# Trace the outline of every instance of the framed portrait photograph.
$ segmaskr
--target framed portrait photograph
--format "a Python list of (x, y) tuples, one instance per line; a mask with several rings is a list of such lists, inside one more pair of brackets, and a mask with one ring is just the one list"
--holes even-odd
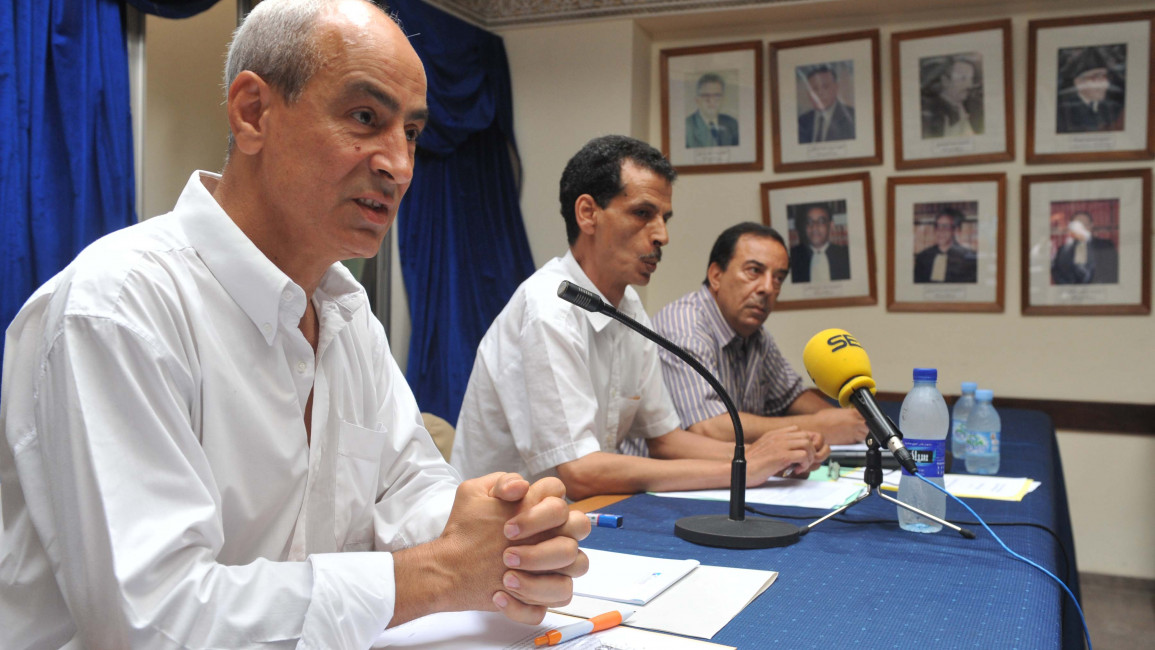
[(662, 50), (660, 55), (662, 138), (662, 150), (681, 174), (759, 170), (763, 169), (762, 41), (744, 42)]
[(1002, 312), (1004, 308), (1005, 223), (1006, 185), (1005, 173), (939, 176), (897, 177), (888, 178), (887, 251), (887, 310), (897, 312)]
[(1148, 168), (1072, 174), (1029, 175), (1022, 176), (1022, 312), (1029, 315), (1074, 314), (1149, 314), (1151, 310), (1152, 169)]
[(1155, 32), (1155, 11), (1133, 13), (1085, 16), (1029, 22), (1026, 162), (1034, 163), (1155, 159), (1155, 121), (1152, 116), (1155, 80), (1151, 47)]
[(779, 294), (776, 309), (798, 309), (877, 304), (869, 172), (833, 176), (762, 183), (763, 223), (776, 229), (787, 241), (790, 257), (790, 273)]
[(1014, 133), (1010, 19), (895, 33), (891, 38), (896, 170), (1007, 161), (1014, 160)]
[(879, 30), (872, 30), (771, 43), (768, 48), (772, 95), (771, 108), (774, 171), (785, 172), (877, 164), (882, 163), (879, 52)]

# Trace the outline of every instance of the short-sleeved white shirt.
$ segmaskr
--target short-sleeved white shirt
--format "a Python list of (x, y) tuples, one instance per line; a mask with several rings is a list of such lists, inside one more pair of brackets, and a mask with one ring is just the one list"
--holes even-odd
[[(531, 480), (556, 474), (556, 466), (597, 451), (617, 452), (621, 443), (660, 436), (678, 428), (679, 420), (663, 381), (656, 345), (606, 315), (588, 312), (557, 297), (559, 283), (566, 279), (602, 297), (569, 251), (565, 256), (551, 260), (523, 283), (488, 330), (479, 347), (459, 417), (451, 462), (467, 479), (498, 471), (517, 471)], [(628, 286), (618, 310), (648, 327), (650, 323), (636, 292)]]

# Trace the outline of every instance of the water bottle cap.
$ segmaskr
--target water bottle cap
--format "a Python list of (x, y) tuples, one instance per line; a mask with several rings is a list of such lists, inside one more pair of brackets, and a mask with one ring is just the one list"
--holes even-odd
[(962, 382), (961, 385), (962, 392), (967, 393), (976, 391), (977, 387), (977, 382)]
[(976, 400), (981, 401), (993, 401), (993, 391), (989, 389), (978, 389), (975, 394)]
[(937, 369), (933, 368), (914, 368), (913, 373), (913, 381), (937, 381)]

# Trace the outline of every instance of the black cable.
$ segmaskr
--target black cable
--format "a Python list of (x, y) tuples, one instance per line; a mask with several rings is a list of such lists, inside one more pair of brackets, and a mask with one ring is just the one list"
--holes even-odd
[[(988, 526), (1026, 526), (1040, 529), (1050, 534), (1056, 544), (1062, 550), (1064, 582), (1069, 582), (1071, 577), (1071, 563), (1069, 553), (1067, 549), (1056, 532), (1047, 526), (1033, 522), (988, 522)], [(790, 515), (760, 511), (752, 506), (747, 505), (745, 509), (751, 513), (770, 518), (804, 519), (815, 519), (813, 515)], [(849, 519), (837, 516), (830, 520), (853, 524), (885, 524), (896, 523), (894, 519)], [(977, 521), (951, 521), (957, 525), (964, 525), (977, 526), (982, 525)]]

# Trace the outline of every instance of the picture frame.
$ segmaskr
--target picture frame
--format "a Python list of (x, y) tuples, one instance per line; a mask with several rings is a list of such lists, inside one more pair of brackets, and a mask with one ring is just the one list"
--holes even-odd
[(869, 30), (770, 43), (768, 48), (772, 97), (771, 104), (773, 167), (776, 172), (789, 172), (880, 164), (883, 160), (882, 135), (879, 29)]
[(1151, 313), (1152, 169), (1145, 168), (1084, 173), (1024, 175), (1021, 180), (1022, 220), (1022, 314), (1027, 315), (1145, 315)]
[[(804, 309), (877, 304), (870, 175), (868, 171), (830, 176), (761, 183), (763, 223), (777, 229), (790, 247), (791, 271), (780, 292), (775, 308), (781, 310)], [(820, 237), (823, 241), (818, 246), (823, 257), (815, 257), (813, 245)]]
[(1155, 39), (1155, 11), (1083, 16), (1029, 22), (1026, 163), (1055, 163), (1142, 160), (1155, 159), (1155, 118), (1152, 113), (1155, 96), (1155, 66), (1152, 59), (1152, 43)]
[(746, 41), (712, 45), (660, 50), (662, 151), (681, 174), (763, 170), (763, 132), (762, 41)]
[(1006, 213), (1006, 175), (1002, 173), (893, 177), (887, 180), (887, 310), (893, 312), (1004, 312), (1004, 286)]
[(1008, 161), (1015, 158), (1011, 24), (1009, 19), (894, 33), (891, 37), (891, 54), (895, 144), (895, 168), (899, 170)]

